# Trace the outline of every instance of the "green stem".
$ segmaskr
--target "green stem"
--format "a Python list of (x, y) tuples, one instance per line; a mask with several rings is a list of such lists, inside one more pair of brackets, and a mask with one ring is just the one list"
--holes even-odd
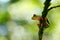
[(58, 6), (54, 6), (48, 9), (48, 11), (49, 11), (54, 8), (60, 7), (60, 5), (56, 5)]
[[(49, 5), (50, 7), (50, 1), (52, 0), (46, 0), (44, 4), (44, 9), (42, 13), (42, 15), (43, 19), (47, 16)], [(41, 27), (39, 30), (39, 40), (42, 40), (44, 28), (44, 20), (41, 20), (40, 19)]]

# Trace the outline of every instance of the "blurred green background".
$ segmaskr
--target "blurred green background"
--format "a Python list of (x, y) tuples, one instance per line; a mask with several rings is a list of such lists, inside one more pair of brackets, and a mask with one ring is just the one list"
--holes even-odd
[[(38, 21), (33, 20), (31, 19), (34, 13), (35, 14), (36, 14), (41, 16), (42, 15), (43, 7), (44, 9), (44, 4), (42, 4), (46, 1), (44, 0), (0, 0), (0, 40), (38, 40), (38, 32), (39, 30), (37, 26)], [(49, 11), (47, 17), (50, 23), (49, 28), (47, 28), (44, 30), (43, 39), (44, 40), (60, 40), (60, 6), (59, 8), (55, 8)], [(51, 6), (50, 7), (58, 5), (60, 5), (60, 0), (51, 0)]]

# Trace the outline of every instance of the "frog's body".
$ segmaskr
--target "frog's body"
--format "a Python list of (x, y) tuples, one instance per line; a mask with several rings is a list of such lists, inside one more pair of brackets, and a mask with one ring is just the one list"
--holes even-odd
[(39, 28), (41, 27), (41, 23), (40, 20), (44, 20), (44, 25), (46, 29), (48, 26), (47, 18), (44, 18), (44, 19), (40, 16), (38, 16), (34, 14), (32, 18), (34, 20), (38, 20), (40, 22), (37, 24)]

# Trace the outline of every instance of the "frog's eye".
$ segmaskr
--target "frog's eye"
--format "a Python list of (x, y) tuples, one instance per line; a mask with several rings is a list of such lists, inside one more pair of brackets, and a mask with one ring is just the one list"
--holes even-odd
[(35, 17), (37, 15), (35, 14), (32, 16)]

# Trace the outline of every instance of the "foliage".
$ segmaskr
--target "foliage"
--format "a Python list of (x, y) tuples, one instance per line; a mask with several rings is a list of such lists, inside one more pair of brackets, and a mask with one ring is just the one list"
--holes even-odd
[(20, 0), (10, 0), (10, 3), (15, 3), (19, 1)]
[(10, 14), (7, 12), (3, 12), (5, 13), (0, 13), (0, 24), (3, 24), (10, 20)]

